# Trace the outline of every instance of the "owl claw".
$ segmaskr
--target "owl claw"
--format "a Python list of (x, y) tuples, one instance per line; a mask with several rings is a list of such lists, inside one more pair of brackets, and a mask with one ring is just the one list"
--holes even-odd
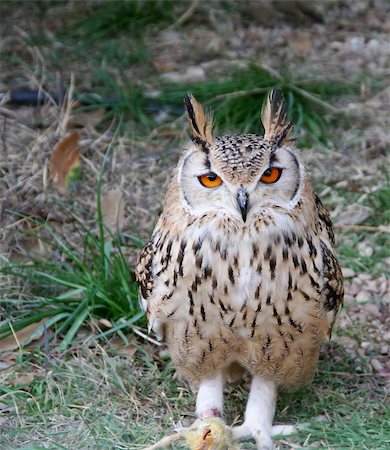
[(251, 426), (245, 423), (235, 427), (231, 427), (231, 431), (234, 439), (238, 441), (241, 440), (245, 440), (254, 439), (256, 442), (258, 450), (269, 450), (273, 448), (271, 436), (284, 436), (292, 434), (296, 432), (297, 428), (292, 425), (276, 425), (272, 427), (271, 435), (260, 428)]
[(292, 425), (274, 425), (272, 428), (272, 436), (287, 436), (291, 434), (293, 434), (297, 432), (297, 427), (296, 427)]
[(273, 450), (273, 445), (271, 436), (264, 430), (259, 427), (254, 427), (247, 425), (245, 423), (239, 426), (231, 428), (232, 433), (234, 440), (243, 440), (254, 439), (258, 450)]

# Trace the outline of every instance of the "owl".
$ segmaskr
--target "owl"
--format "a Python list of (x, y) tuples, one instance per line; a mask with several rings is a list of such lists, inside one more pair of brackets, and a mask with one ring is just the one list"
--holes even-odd
[(287, 108), (279, 91), (272, 91), (262, 109), (261, 118), (265, 130), (264, 137), (253, 134), (213, 135), (212, 118), (190, 93), (184, 100), (190, 131), (190, 139), (170, 180), (163, 209), (150, 240), (140, 254), (136, 269), (140, 300), (146, 314), (149, 326), (166, 343), (177, 371), (188, 380), (197, 393), (196, 413), (199, 418), (223, 417), (223, 383), (230, 378), (246, 372), (252, 379), (243, 425), (233, 428), (233, 435), (239, 439), (255, 439), (258, 449), (272, 449), (272, 427), (278, 388), (295, 387), (309, 380), (316, 368), (321, 342), (330, 337), (335, 318), (343, 300), (343, 278), (334, 251), (334, 235), (329, 214), (313, 190), (307, 173), (290, 136), (292, 126), (287, 116)]

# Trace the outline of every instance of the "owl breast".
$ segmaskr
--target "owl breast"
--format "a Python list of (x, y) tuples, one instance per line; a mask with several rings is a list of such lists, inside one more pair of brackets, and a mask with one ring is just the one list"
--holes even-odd
[(235, 360), (254, 373), (275, 373), (283, 383), (297, 379), (303, 380), (302, 370), (313, 370), (317, 359), (318, 345), (326, 333), (326, 326), (321, 326), (323, 313), (319, 305), (321, 274), (320, 239), (316, 241), (306, 233), (304, 225), (283, 214), (272, 212), (245, 226), (228, 217), (214, 217), (207, 215), (186, 227), (181, 239), (173, 240), (167, 235), (156, 235), (155, 245), (165, 257), (155, 263), (153, 270), (156, 283), (153, 295), (152, 312), (159, 325), (163, 324), (164, 332), (176, 366), (193, 379), (196, 372), (200, 376), (207, 376), (207, 370), (215, 370), (216, 366), (225, 367)]

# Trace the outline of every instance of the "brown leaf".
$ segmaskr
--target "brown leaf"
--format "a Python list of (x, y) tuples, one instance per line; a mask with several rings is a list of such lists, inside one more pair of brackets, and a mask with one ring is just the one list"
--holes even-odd
[(31, 382), (35, 379), (38, 374), (38, 373), (33, 372), (31, 373), (27, 373), (17, 374), (12, 380), (10, 384), (14, 385), (12, 386), (17, 386), (27, 384), (31, 384)]
[(311, 50), (312, 46), (312, 39), (310, 34), (306, 32), (300, 32), (293, 34), (288, 40), (288, 44), (289, 46), (293, 51), (294, 52), (299, 55), (305, 55)]
[(138, 348), (131, 343), (128, 344), (122, 347), (115, 349), (115, 353), (119, 355), (131, 357), (132, 356), (136, 353), (137, 349)]
[(113, 325), (112, 324), (109, 320), (102, 318), (104, 319), (99, 319), (98, 322), (99, 327), (104, 330), (112, 328)]
[(103, 108), (99, 108), (91, 111), (86, 111), (72, 112), (68, 124), (67, 122), (67, 127), (71, 127), (80, 126), (94, 128), (102, 121), (107, 111)]
[(10, 259), (18, 263), (31, 263), (33, 259), (40, 260), (47, 259), (51, 253), (50, 247), (37, 235), (32, 234), (24, 239), (20, 239), (16, 248), (12, 248), (10, 254)]
[(124, 217), (125, 212), (123, 199), (121, 190), (117, 188), (110, 191), (105, 195), (102, 196), (102, 214), (103, 222), (110, 231), (113, 232), (121, 229), (123, 225)]
[(113, 348), (117, 348), (123, 345), (123, 340), (122, 338), (118, 336), (115, 336), (110, 339), (109, 347), (112, 349)]
[(80, 169), (79, 141), (80, 135), (77, 131), (75, 132), (71, 132), (65, 135), (55, 146), (51, 157), (50, 166), (50, 175), (57, 188), (62, 191), (66, 189), (72, 181), (78, 178)]
[(0, 341), (0, 353), (3, 352), (16, 349), (20, 346), (26, 345), (32, 341), (39, 339), (42, 335), (42, 331), (36, 335), (34, 335), (35, 331), (44, 323), (44, 319), (40, 321), (32, 324), (28, 326), (1, 340)]

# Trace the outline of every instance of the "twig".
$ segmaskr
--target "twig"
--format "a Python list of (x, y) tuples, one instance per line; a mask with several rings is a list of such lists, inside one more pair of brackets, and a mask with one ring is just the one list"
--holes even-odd
[(141, 331), (138, 327), (134, 326), (131, 327), (131, 328), (135, 334), (136, 334), (148, 341), (157, 346), (161, 346), (162, 344), (162, 343), (152, 338)]
[(157, 450), (155, 449), (163, 448), (175, 441), (182, 439), (184, 434), (187, 430), (186, 428), (185, 430), (184, 430), (173, 435), (166, 436), (156, 443), (143, 449), (144, 450)]
[(191, 17), (198, 5), (199, 1), (200, 0), (193, 0), (190, 5), (188, 9), (179, 17), (177, 21), (173, 23), (169, 28), (168, 26), (168, 30), (173, 29), (178, 26), (180, 26), (184, 23)]
[(0, 106), (0, 115), (1, 115), (5, 117), (11, 119), (16, 120), (18, 119), (18, 115), (12, 111), (2, 106)]
[(341, 230), (346, 231), (369, 231), (385, 233), (390, 233), (390, 227), (388, 227), (381, 225), (377, 227), (373, 226), (359, 225), (337, 225), (336, 223), (335, 227)]
[(246, 90), (241, 90), (218, 95), (205, 102), (205, 105), (212, 103), (216, 101), (234, 98), (242, 96), (246, 96), (259, 93), (266, 93), (270, 91), (270, 88), (252, 88), (254, 89)]
[(62, 118), (60, 117), (58, 126), (59, 130), (58, 130), (60, 135), (64, 134), (68, 127), (68, 125), (72, 111), (74, 107), (73, 95), (75, 84), (75, 77), (73, 72), (71, 72), (70, 79), (70, 84), (69, 89), (67, 94), (67, 98), (63, 112), (63, 115), (60, 111), (60, 116), (62, 115)]
[[(291, 90), (299, 94), (307, 99), (313, 103), (314, 103), (334, 114), (340, 114), (344, 112), (344, 110), (337, 108), (322, 100), (317, 97), (309, 92), (296, 86), (295, 84), (289, 83), (288, 85)], [(265, 65), (261, 64), (260, 66), (261, 68), (279, 81), (283, 82), (283, 77), (275, 70)]]
[(340, 114), (344, 112), (342, 109), (337, 108), (322, 100), (307, 91), (296, 86), (292, 84), (288, 85), (292, 90), (311, 101), (311, 102), (316, 104), (334, 114)]

